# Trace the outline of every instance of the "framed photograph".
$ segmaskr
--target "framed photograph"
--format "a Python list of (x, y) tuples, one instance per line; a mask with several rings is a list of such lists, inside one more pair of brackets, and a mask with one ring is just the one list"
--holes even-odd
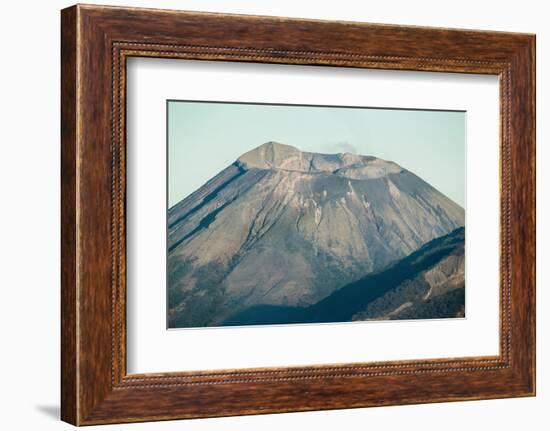
[(62, 420), (82, 425), (528, 396), (535, 395), (535, 36), (523, 34), (81, 5), (62, 10), (62, 153)]
[[(167, 328), (174, 329), (255, 325), (331, 323), (374, 320), (444, 319), (465, 317), (465, 227), (465, 112), (349, 107), (207, 102), (168, 100)], [(437, 181), (438, 189), (394, 161), (401, 160)], [(301, 148), (269, 139), (276, 136)], [(369, 154), (385, 154), (389, 161)], [(441, 193), (443, 188), (454, 200)]]

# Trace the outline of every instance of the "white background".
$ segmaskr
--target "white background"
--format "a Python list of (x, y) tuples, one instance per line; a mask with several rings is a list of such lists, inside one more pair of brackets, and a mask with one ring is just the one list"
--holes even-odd
[[(347, 68), (247, 64), (144, 58), (130, 60), (128, 67), (128, 220), (128, 263), (128, 369), (130, 373), (358, 362), (470, 356), (498, 355), (499, 301), (499, 225), (495, 222), (499, 216), (499, 85), (497, 76), (351, 69)], [(466, 110), (466, 122), (466, 180), (466, 319), (380, 322), (361, 322), (315, 325), (284, 325), (166, 330), (166, 215), (165, 210), (166, 188), (166, 99), (179, 99), (316, 104)]]
[[(59, 404), (59, 31), (59, 9), (70, 4), (64, 1), (47, 1), (8, 2), (3, 5), (0, 28), (3, 45), (0, 86), (2, 108), (0, 174), (2, 205), (0, 231), (2, 307), (1, 312), (2, 343), (0, 392), (2, 411), (0, 427), (11, 430), (28, 429), (53, 430), (71, 428), (57, 420)], [(500, 430), (547, 429), (550, 420), (549, 317), (550, 298), (545, 289), (549, 282), (550, 271), (543, 265), (550, 260), (550, 232), (544, 220), (550, 217), (550, 194), (545, 190), (550, 184), (550, 171), (542, 168), (550, 164), (550, 151), (547, 144), (550, 127), (545, 119), (550, 117), (549, 67), (550, 33), (545, 2), (525, 0), (521, 2), (464, 0), (460, 2), (420, 1), (357, 2), (353, 0), (327, 1), (269, 0), (120, 1), (115, 4), (331, 19), (343, 19), (387, 23), (532, 32), (537, 32), (538, 200), (538, 297), (538, 397), (531, 398), (289, 414), (100, 427), (95, 429), (198, 430), (272, 430), (300, 428), (322, 430), (371, 428), (422, 430), (467, 430), (489, 427)]]

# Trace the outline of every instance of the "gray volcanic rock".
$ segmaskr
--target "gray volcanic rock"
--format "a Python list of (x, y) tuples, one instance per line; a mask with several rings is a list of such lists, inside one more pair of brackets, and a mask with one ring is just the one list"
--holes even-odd
[(306, 306), (317, 302), (343, 286), (410, 254), (425, 243), (464, 225), (464, 210), (419, 177), (394, 163), (373, 157), (345, 153), (332, 155), (303, 152), (290, 146), (270, 142), (246, 153), (192, 194), (171, 208), (168, 213), (168, 241), (169, 327), (216, 326), (240, 310), (259, 304)]

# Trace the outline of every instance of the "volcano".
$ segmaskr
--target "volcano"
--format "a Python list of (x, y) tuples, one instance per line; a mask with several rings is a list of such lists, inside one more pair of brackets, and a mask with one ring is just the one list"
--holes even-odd
[(327, 298), (341, 288), (374, 273), (385, 270), (431, 241), (464, 226), (464, 209), (415, 174), (393, 162), (370, 156), (347, 153), (329, 154), (303, 152), (294, 147), (274, 142), (268, 142), (244, 154), (201, 187), (168, 210), (168, 324), (169, 328), (218, 326), (241, 311), (258, 306), (309, 307)]

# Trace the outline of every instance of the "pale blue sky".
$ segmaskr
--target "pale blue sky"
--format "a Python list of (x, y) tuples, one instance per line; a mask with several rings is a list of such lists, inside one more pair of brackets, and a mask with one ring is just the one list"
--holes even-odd
[(168, 198), (170, 207), (197, 189), (209, 179), (233, 162), (242, 154), (268, 141), (274, 141), (294, 146), (303, 151), (330, 153), (351, 152), (364, 155), (370, 155), (395, 162), (419, 176), (463, 207), (465, 200), (465, 112), (443, 111), (400, 110), (368, 108), (318, 107), (294, 105), (265, 105), (201, 102), (168, 101)]

